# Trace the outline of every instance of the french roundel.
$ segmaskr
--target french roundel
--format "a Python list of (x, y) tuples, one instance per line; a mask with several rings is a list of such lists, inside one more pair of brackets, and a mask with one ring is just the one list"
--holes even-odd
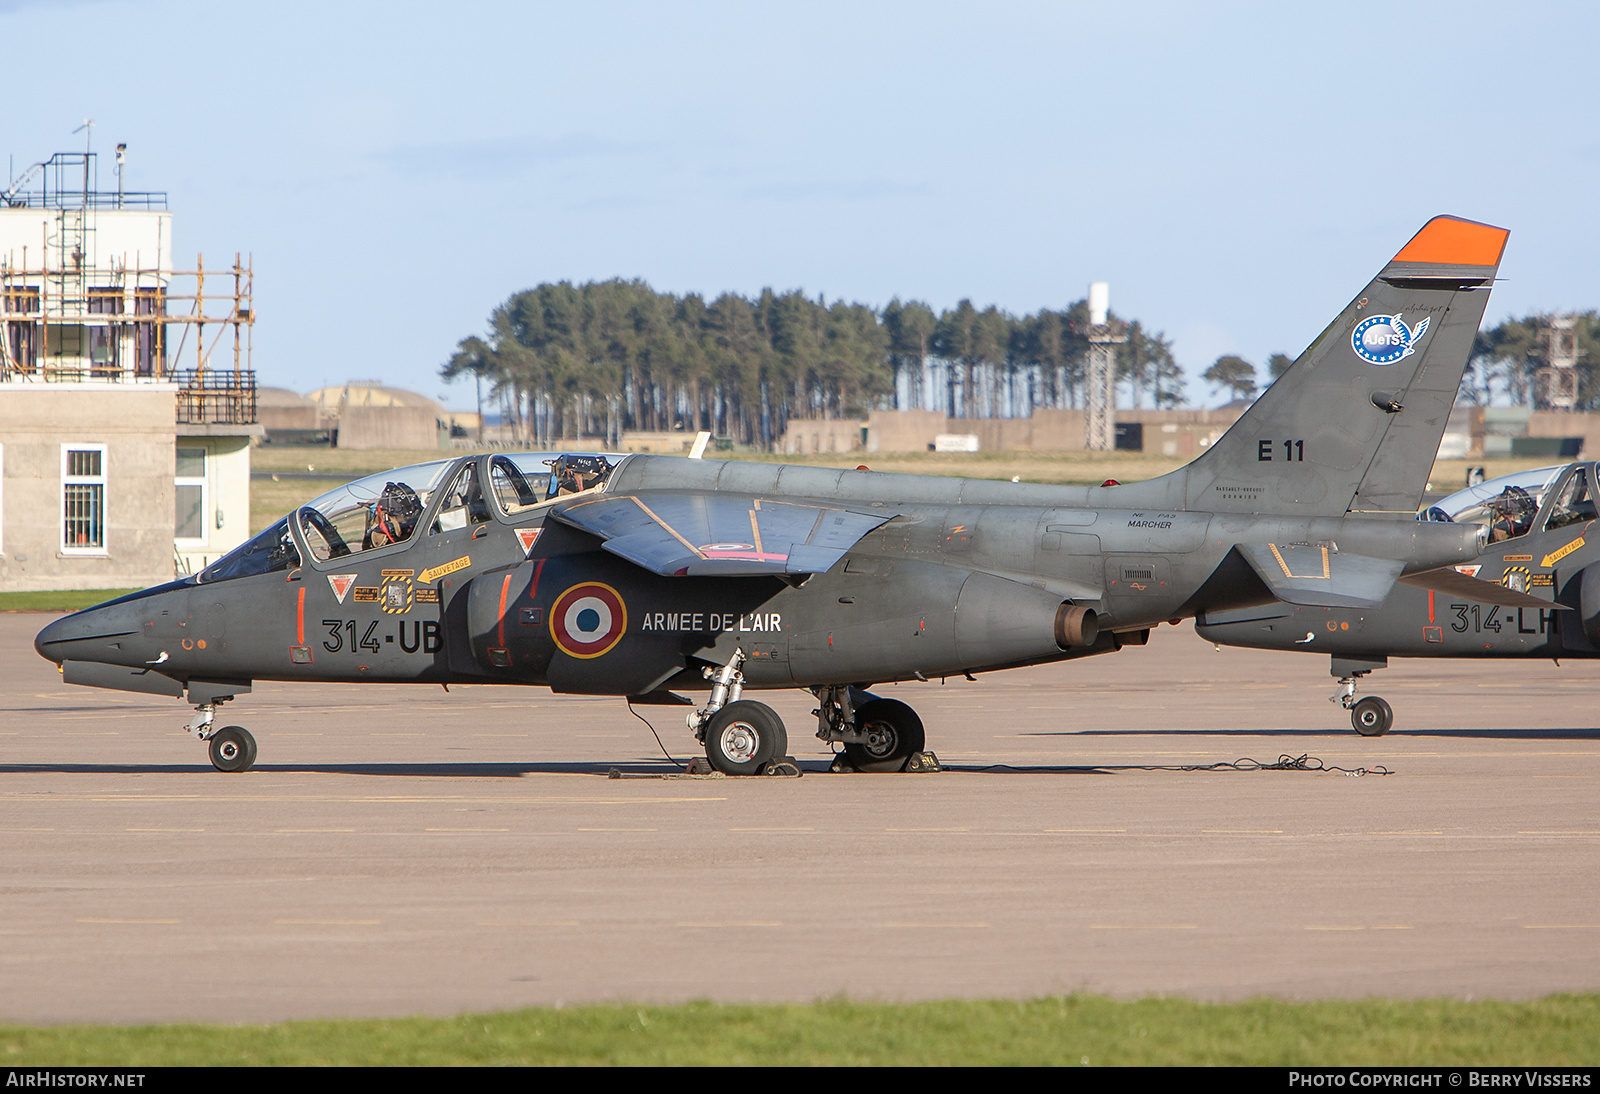
[(626, 629), (626, 608), (619, 594), (610, 586), (596, 582), (585, 582), (569, 588), (558, 597), (550, 612), (550, 628), (555, 643), (564, 653), (577, 658), (597, 657), (611, 650), (621, 638)]

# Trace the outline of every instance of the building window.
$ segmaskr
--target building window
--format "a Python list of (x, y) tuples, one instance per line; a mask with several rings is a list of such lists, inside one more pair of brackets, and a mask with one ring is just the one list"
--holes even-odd
[(177, 447), (176, 454), (175, 499), (176, 504), (174, 539), (189, 546), (203, 546), (207, 538), (206, 515), (206, 464), (207, 450), (203, 447)]
[(7, 313), (8, 318), (1, 326), (5, 331), (7, 359), (0, 368), (0, 379), (12, 379), (14, 373), (32, 375), (36, 367), (36, 339), (39, 327), (30, 321), (24, 321), (20, 316), (39, 312), (41, 300), (39, 287), (7, 284), (0, 291), (0, 309)]
[(106, 459), (106, 445), (62, 445), (62, 553), (105, 553)]
[[(112, 321), (88, 326), (88, 354), (92, 371), (99, 375), (116, 378), (120, 372), (120, 360), (121, 326)], [(114, 287), (90, 287), (88, 291), (87, 305), (90, 315), (121, 315), (125, 309), (122, 289)]]
[[(147, 318), (134, 322), (134, 368), (138, 376), (159, 376), (165, 373), (166, 349), (164, 341), (165, 324)], [(166, 315), (166, 297), (164, 287), (139, 287), (134, 289), (134, 315), (141, 317), (157, 317)]]

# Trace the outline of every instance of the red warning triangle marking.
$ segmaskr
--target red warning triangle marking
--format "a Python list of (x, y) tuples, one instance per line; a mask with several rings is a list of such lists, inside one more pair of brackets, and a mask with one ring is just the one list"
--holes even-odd
[(327, 579), (339, 603), (343, 603), (349, 590), (356, 578), (357, 574), (330, 574)]
[(531, 550), (542, 529), (540, 528), (517, 528), (516, 533), (525, 553)]

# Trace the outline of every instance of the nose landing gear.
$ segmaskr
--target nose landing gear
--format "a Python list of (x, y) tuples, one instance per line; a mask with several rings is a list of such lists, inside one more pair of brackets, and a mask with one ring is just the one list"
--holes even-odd
[(217, 697), (212, 701), (196, 705), (197, 714), (185, 727), (186, 732), (194, 732), (200, 740), (208, 742), (208, 755), (216, 770), (230, 773), (247, 771), (257, 759), (257, 744), (252, 735), (241, 726), (227, 726), (212, 733), (211, 728), (217, 703), (230, 697)]
[(1393, 725), (1393, 712), (1391, 707), (1382, 697), (1368, 696), (1358, 700), (1355, 696), (1357, 681), (1365, 672), (1357, 672), (1342, 677), (1340, 681), (1341, 690), (1330, 697), (1330, 701), (1337, 702), (1350, 712), (1352, 725), (1358, 734), (1368, 737), (1383, 736)]

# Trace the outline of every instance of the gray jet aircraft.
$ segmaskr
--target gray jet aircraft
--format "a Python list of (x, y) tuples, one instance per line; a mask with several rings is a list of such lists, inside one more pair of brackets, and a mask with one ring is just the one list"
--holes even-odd
[[(253, 681), (521, 684), (696, 707), (677, 692), (709, 688), (709, 698), (686, 716), (712, 767), (727, 774), (756, 774), (785, 759), (788, 732), (774, 710), (746, 696), (757, 689), (803, 687), (817, 695), (817, 733), (858, 770), (901, 770), (926, 760), (924, 726), (909, 705), (870, 693), (869, 686), (1080, 658), (1142, 644), (1159, 622), (1280, 601), (1318, 605), (1380, 602), (1396, 579), (1470, 561), (1484, 550), (1486, 528), (1413, 519), (1504, 250), (1505, 229), (1439, 216), (1414, 236), (1217, 443), (1186, 467), (1140, 484), (1070, 487), (650, 456), (479, 455), (403, 468), (352, 483), (300, 508), (199, 574), (82, 611), (46, 626), (35, 645), (73, 683), (186, 698), (216, 768), (241, 772), (257, 758), (254, 738), (238, 725), (212, 730), (216, 705), (248, 692)], [(1263, 267), (1261, 276), (1293, 277), (1300, 258)]]
[(1341, 681), (1336, 697), (1350, 712), (1354, 728), (1363, 735), (1382, 736), (1393, 724), (1392, 707), (1376, 694), (1355, 699), (1358, 679), (1387, 665), (1388, 657), (1589, 658), (1600, 656), (1600, 536), (1595, 535), (1597, 466), (1582, 462), (1507, 475), (1454, 493), (1417, 516), (1419, 520), (1482, 527), (1490, 543), (1479, 557), (1455, 568), (1462, 576), (1431, 575), (1427, 589), (1398, 582), (1383, 603), (1359, 610), (1278, 604), (1237, 611), (1201, 613), (1196, 631), (1208, 641), (1233, 646), (1315, 652), (1331, 655), (1331, 673)]

